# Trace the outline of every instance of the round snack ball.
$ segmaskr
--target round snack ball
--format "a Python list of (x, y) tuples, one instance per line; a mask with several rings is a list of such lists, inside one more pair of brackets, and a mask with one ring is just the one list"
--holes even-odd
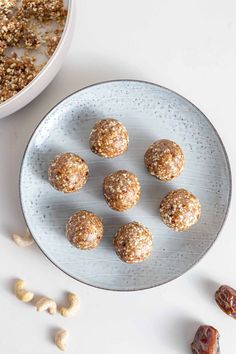
[(150, 255), (152, 251), (152, 245), (153, 237), (149, 229), (140, 223), (134, 221), (127, 224), (119, 228), (114, 238), (113, 243), (116, 252), (118, 256), (123, 261), (127, 263), (136, 263), (141, 262), (147, 259)]
[(193, 225), (196, 224), (200, 217), (201, 213), (201, 206), (199, 201), (197, 197), (196, 197), (185, 189), (178, 189), (168, 193), (166, 197), (162, 201), (160, 207), (160, 215), (163, 222), (169, 227), (177, 231), (184, 231), (188, 229)]
[(103, 225), (101, 221), (98, 216), (89, 211), (81, 210), (72, 215), (69, 219), (66, 226), (66, 234), (68, 239), (72, 245), (83, 250), (92, 249), (97, 247), (103, 235)]
[(131, 208), (136, 205), (140, 198), (141, 190), (140, 184), (136, 175), (128, 171), (124, 170), (120, 170), (105, 177), (103, 184), (103, 193), (107, 203), (112, 209), (121, 212)]
[(172, 141), (164, 139), (157, 141), (150, 145), (145, 154), (144, 159), (146, 167), (150, 174), (162, 181), (169, 181), (176, 177), (180, 175), (183, 170), (184, 166), (184, 155), (179, 145)]
[(115, 119), (109, 118), (107, 119), (103, 119), (96, 122), (90, 134), (90, 147), (92, 152), (102, 157), (109, 158), (113, 158), (122, 154), (128, 149), (129, 138), (127, 130), (123, 124)]
[(76, 192), (84, 186), (88, 179), (89, 173), (88, 165), (86, 163), (81, 157), (75, 154), (71, 153), (62, 153), (57, 155), (50, 165), (48, 171), (48, 178), (51, 185), (57, 190), (66, 193)]

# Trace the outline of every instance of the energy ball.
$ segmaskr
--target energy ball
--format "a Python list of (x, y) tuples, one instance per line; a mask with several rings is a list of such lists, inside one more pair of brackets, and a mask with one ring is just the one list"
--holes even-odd
[(82, 188), (86, 183), (88, 179), (89, 173), (88, 165), (86, 163), (81, 157), (75, 154), (71, 153), (62, 153), (57, 155), (50, 165), (48, 171), (48, 178), (51, 185), (57, 190), (62, 192), (67, 193), (75, 192)]
[(97, 247), (103, 235), (104, 230), (102, 222), (98, 216), (88, 211), (82, 210), (77, 212), (70, 217), (67, 223), (66, 228), (66, 234), (68, 239), (72, 245), (83, 250), (87, 250), (92, 249)]
[(180, 175), (183, 170), (184, 166), (184, 155), (179, 145), (172, 141), (164, 139), (157, 141), (150, 145), (145, 154), (144, 159), (145, 164), (147, 169), (149, 173), (157, 178), (161, 181), (169, 181), (175, 178)]
[(141, 189), (140, 184), (136, 175), (131, 172), (124, 170), (120, 170), (116, 172), (109, 175), (105, 177), (103, 184), (103, 193), (106, 201), (109, 206), (114, 210), (121, 212), (131, 208), (136, 205), (140, 198), (141, 193)]
[(119, 258), (123, 261), (131, 264), (141, 262), (147, 259), (150, 255), (152, 251), (152, 245), (153, 237), (149, 229), (140, 223), (134, 221), (127, 224), (119, 228), (114, 238), (113, 243), (116, 252)]
[(201, 215), (201, 206), (199, 201), (197, 197), (196, 197), (185, 189), (179, 189), (172, 191), (165, 196), (161, 203), (160, 208), (160, 215), (163, 222), (169, 227), (177, 231), (184, 231), (189, 229), (192, 225), (196, 224), (199, 219)]
[(124, 153), (128, 148), (129, 138), (127, 130), (123, 124), (115, 119), (109, 118), (107, 119), (103, 119), (96, 122), (90, 134), (90, 147), (93, 153), (105, 158), (113, 158), (118, 156)]

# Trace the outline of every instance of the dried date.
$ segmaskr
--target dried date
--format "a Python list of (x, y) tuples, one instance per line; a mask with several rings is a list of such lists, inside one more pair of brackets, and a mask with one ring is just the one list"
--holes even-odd
[(210, 326), (205, 325), (199, 327), (196, 333), (192, 345), (191, 343), (192, 353), (195, 354), (220, 354), (219, 339), (219, 334), (217, 330), (215, 328)]
[(216, 292), (215, 294), (215, 298), (216, 302), (221, 309), (228, 315), (234, 318), (236, 318), (236, 290), (226, 285), (222, 285)]

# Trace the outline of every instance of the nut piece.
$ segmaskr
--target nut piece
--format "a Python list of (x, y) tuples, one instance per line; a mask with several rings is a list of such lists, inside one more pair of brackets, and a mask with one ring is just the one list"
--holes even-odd
[(200, 326), (197, 331), (192, 344), (191, 343), (192, 353), (195, 354), (220, 354), (219, 340), (219, 336), (220, 337), (218, 332), (215, 328), (210, 326), (204, 325), (205, 326)]
[(66, 193), (76, 192), (83, 187), (86, 183), (88, 179), (89, 174), (89, 170), (87, 165), (85, 161), (79, 156), (75, 154), (71, 153), (63, 153), (56, 156), (54, 160), (50, 164), (48, 172), (48, 178), (50, 183), (53, 187), (59, 191)]
[(28, 229), (27, 228), (26, 234), (22, 236), (21, 236), (17, 234), (13, 234), (12, 237), (13, 241), (20, 247), (27, 247), (33, 244), (34, 242), (34, 241)]
[(78, 296), (74, 293), (68, 293), (68, 303), (69, 303), (68, 307), (61, 307), (59, 311), (62, 316), (67, 317), (71, 317), (77, 314), (79, 310), (80, 304)]
[(228, 315), (234, 318), (236, 318), (236, 290), (226, 285), (222, 285), (216, 292), (215, 294), (215, 298), (216, 302), (221, 309)]
[(92, 152), (102, 157), (108, 158), (112, 158), (120, 155), (124, 153), (128, 148), (129, 138), (127, 130), (123, 124), (117, 120), (110, 118), (106, 118), (108, 119), (103, 119), (96, 122), (90, 134), (90, 147)]
[(136, 205), (140, 198), (141, 190), (140, 184), (136, 175), (128, 171), (124, 170), (120, 170), (105, 177), (103, 184), (103, 193), (107, 203), (111, 208), (117, 211), (121, 212), (131, 208)]
[(175, 178), (180, 175), (183, 170), (184, 166), (184, 155), (179, 145), (172, 141), (166, 139), (162, 139), (157, 141), (150, 145), (145, 154), (144, 159), (145, 164), (147, 169), (150, 173), (152, 175), (162, 181), (169, 181)]
[(48, 1), (42, 0), (22, 0), (22, 9), (26, 15), (26, 16), (30, 18), (31, 17), (36, 19), (44, 23), (49, 21), (52, 20), (56, 21), (60, 23), (63, 21), (67, 13), (67, 11), (64, 7), (64, 1), (62, 0), (52, 0)]
[(11, 14), (13, 7), (16, 6), (16, 0), (1, 0), (0, 5), (0, 18), (4, 18), (3, 15), (6, 15), (10, 13)]
[(24, 302), (29, 302), (33, 299), (34, 295), (34, 293), (29, 291), (25, 290), (25, 281), (23, 280), (17, 280), (15, 284), (14, 289), (15, 294), (18, 299)]
[(77, 212), (70, 217), (67, 223), (66, 228), (66, 234), (68, 239), (72, 245), (83, 250), (92, 249), (97, 247), (103, 235), (103, 226), (102, 222), (98, 217), (98, 216), (88, 211), (82, 210)]
[(48, 313), (52, 315), (56, 313), (57, 309), (57, 305), (55, 301), (53, 299), (45, 297), (42, 297), (37, 301), (35, 305), (38, 312), (48, 311)]
[(114, 238), (113, 243), (116, 252), (118, 256), (123, 261), (127, 263), (136, 263), (141, 262), (145, 260), (150, 256), (152, 249), (152, 243), (153, 237), (149, 229), (140, 223), (134, 221), (124, 225), (119, 228)]
[(192, 225), (196, 224), (200, 217), (201, 213), (201, 206), (199, 201), (197, 197), (196, 197), (185, 189), (179, 189), (169, 192), (166, 197), (164, 197), (161, 203), (160, 208), (160, 215), (163, 222), (169, 227), (177, 231), (184, 231), (189, 229)]
[(67, 349), (66, 341), (69, 335), (69, 333), (65, 330), (60, 330), (56, 333), (55, 338), (55, 343), (58, 348), (62, 351), (66, 351)]

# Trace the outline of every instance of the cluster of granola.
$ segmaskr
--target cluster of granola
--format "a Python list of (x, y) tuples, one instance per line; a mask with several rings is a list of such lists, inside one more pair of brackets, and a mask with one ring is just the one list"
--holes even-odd
[[(20, 91), (32, 81), (46, 63), (56, 49), (62, 34), (67, 14), (67, 11), (64, 6), (63, 0), (23, 0), (20, 2), (16, 0), (1, 0), (0, 3), (0, 103), (5, 101)], [(39, 64), (36, 63), (37, 53), (44, 57), (44, 62)], [(22, 50), (19, 56), (19, 49)]]
[(25, 56), (18, 58), (16, 54), (9, 56), (0, 56), (0, 88), (1, 86), (0, 95), (0, 102), (3, 102), (13, 96), (21, 90), (33, 80), (33, 79), (38, 73), (40, 69), (35, 65), (35, 58), (27, 56)]

